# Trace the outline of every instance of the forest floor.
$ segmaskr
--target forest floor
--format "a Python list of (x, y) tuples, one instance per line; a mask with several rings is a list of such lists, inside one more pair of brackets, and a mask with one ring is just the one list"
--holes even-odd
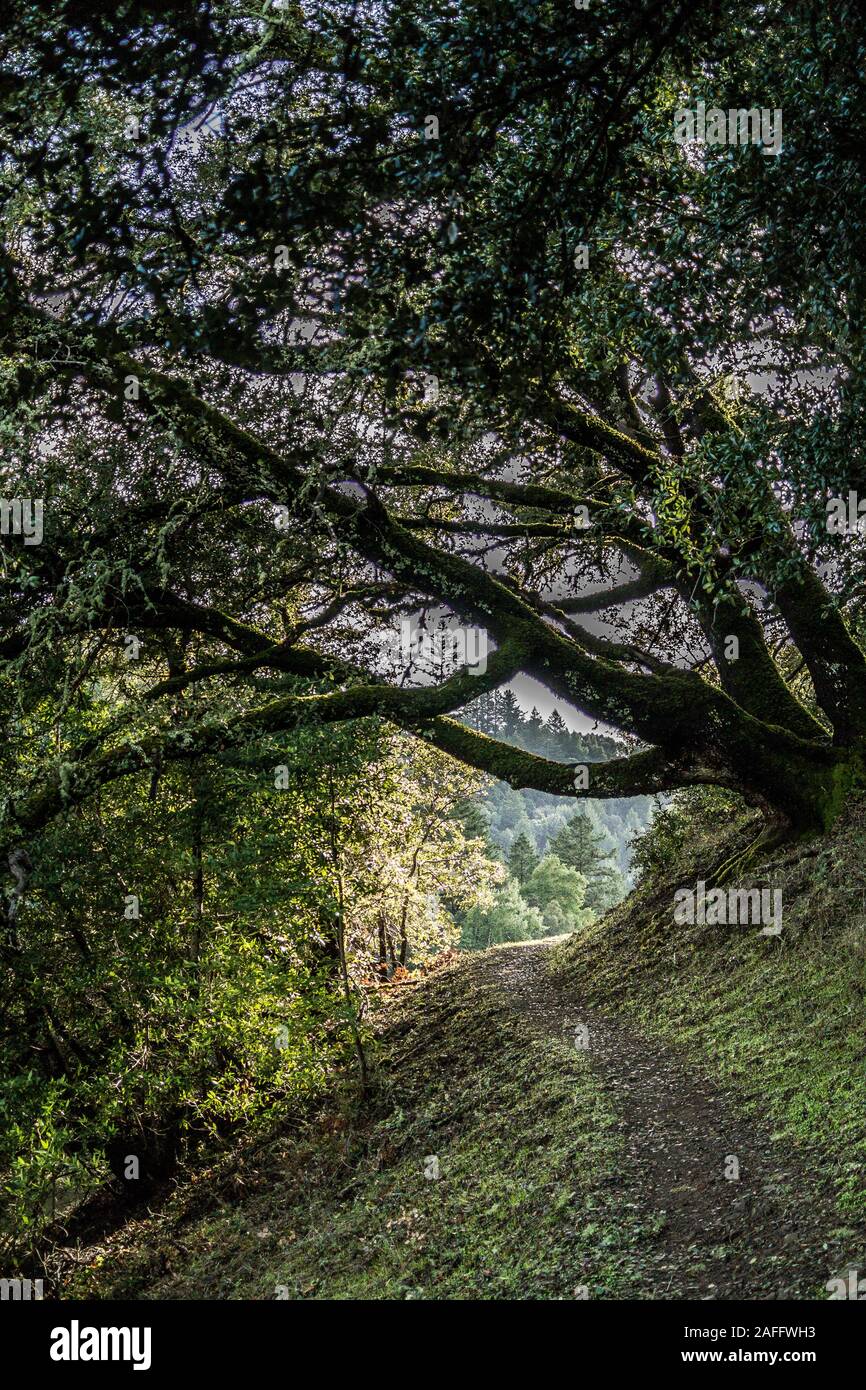
[(820, 1174), (755, 1118), (746, 1116), (735, 1098), (665, 1045), (644, 1036), (620, 1016), (605, 1015), (588, 1008), (558, 981), (551, 982), (549, 946), (543, 942), (491, 953), (483, 968), (539, 1038), (555, 1038), (582, 1049), (614, 1116), (621, 1141), (614, 1186), (619, 1206), (640, 1213), (641, 1225), (659, 1233), (641, 1262), (641, 1296), (653, 1298), (744, 1299), (806, 1298), (815, 1296), (833, 1267), (845, 1262), (852, 1231), (840, 1226), (834, 1195)]
[[(364, 1097), (350, 1073), (302, 1113), (244, 1133), (190, 1166), (162, 1198), (137, 1214), (111, 1212), (100, 1229), (79, 1227), (53, 1251), (44, 1271), (60, 1297), (166, 1299), (826, 1299), (829, 1280), (866, 1267), (866, 800), (853, 801), (832, 835), (761, 866), (760, 877), (784, 893), (784, 928), (772, 938), (752, 927), (676, 926), (672, 911), (675, 886), (694, 882), (720, 846), (693, 829), (687, 847), (604, 918), (570, 937), (435, 958), (433, 969), (372, 993), (369, 1026), (370, 1087)], [(723, 831), (731, 849), (752, 832), (746, 825)]]
[(301, 1122), (231, 1149), (150, 1212), (62, 1253), (57, 1275), (65, 1297), (367, 1299), (730, 1299), (827, 1298), (826, 1280), (845, 1271), (866, 1251), (866, 1225), (841, 1213), (825, 1166), (808, 1146), (792, 1145), (680, 1049), (644, 1034), (624, 1015), (591, 1009), (568, 983), (569, 940), (505, 946), (458, 957), (430, 977), (383, 993), (375, 1043), (373, 1091), (360, 1107), (351, 1087)]

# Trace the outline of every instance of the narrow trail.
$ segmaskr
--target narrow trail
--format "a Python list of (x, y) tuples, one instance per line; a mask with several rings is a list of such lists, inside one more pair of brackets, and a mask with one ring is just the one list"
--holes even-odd
[[(658, 1233), (651, 1242), (644, 1297), (663, 1299), (762, 1299), (827, 1297), (823, 1285), (850, 1260), (854, 1232), (846, 1230), (818, 1166), (812, 1171), (801, 1153), (792, 1156), (760, 1123), (738, 1111), (735, 1101), (660, 1044), (637, 1034), (626, 1020), (585, 1011), (559, 987), (549, 972), (550, 944), (542, 941), (490, 951), (483, 967), (488, 987), (501, 992), (534, 1033), (576, 1047), (578, 1027), (587, 1030), (585, 1055), (618, 1118), (625, 1159), (607, 1192), (611, 1200), (633, 1211), (641, 1222)], [(724, 1175), (731, 1155), (739, 1161), (739, 1177), (733, 1181)]]

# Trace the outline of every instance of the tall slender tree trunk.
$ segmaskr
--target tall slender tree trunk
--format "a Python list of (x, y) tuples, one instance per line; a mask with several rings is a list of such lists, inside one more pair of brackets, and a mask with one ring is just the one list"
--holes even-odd
[(329, 774), (330, 815), (329, 820), (329, 834), (332, 862), (335, 873), (337, 893), (337, 906), (336, 921), (341, 980), (355, 1049), (359, 1067), (360, 1093), (362, 1100), (368, 1091), (368, 1070), (366, 1056), (361, 1036), (356, 1005), (349, 974), (345, 934), (345, 907), (343, 877), (340, 859), (336, 812), (336, 805), (333, 776)]

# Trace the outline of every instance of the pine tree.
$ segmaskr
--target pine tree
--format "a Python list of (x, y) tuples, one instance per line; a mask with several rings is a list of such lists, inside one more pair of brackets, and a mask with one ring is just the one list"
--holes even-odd
[(525, 884), (539, 862), (539, 857), (533, 845), (525, 833), (521, 832), (514, 841), (508, 856), (508, 864), (510, 872), (520, 885)]
[(537, 708), (534, 705), (529, 717), (524, 726), (525, 736), (523, 742), (528, 751), (540, 751), (544, 741), (544, 722)]
[(624, 885), (619, 869), (611, 862), (612, 852), (606, 845), (606, 836), (595, 829), (589, 816), (580, 810), (561, 829), (551, 842), (549, 850), (564, 863), (582, 873), (587, 880), (586, 905), (597, 910), (606, 908), (622, 896)]
[(566, 724), (559, 712), (558, 709), (554, 708), (547, 722), (546, 728), (551, 735), (558, 740), (563, 736), (568, 735), (568, 729)]
[(569, 740), (569, 730), (558, 709), (554, 708), (544, 726), (544, 751), (555, 760), (561, 758), (566, 752)]
[(481, 839), (485, 841), (488, 857), (501, 858), (501, 853), (490, 839), (490, 828), (488, 819), (478, 801), (471, 800), (458, 803), (453, 812), (454, 819), (459, 823), (467, 839)]
[(470, 726), (489, 736), (495, 735), (496, 729), (496, 717), (493, 692), (485, 692), (472, 701), (463, 712), (463, 717)]
[(519, 730), (521, 725), (525, 723), (525, 715), (516, 697), (511, 690), (506, 689), (502, 694), (501, 707), (502, 730), (506, 738), (514, 738)]
[(496, 732), (496, 721), (495, 692), (488, 692), (480, 697), (479, 702), (481, 714), (480, 730), (492, 737)]

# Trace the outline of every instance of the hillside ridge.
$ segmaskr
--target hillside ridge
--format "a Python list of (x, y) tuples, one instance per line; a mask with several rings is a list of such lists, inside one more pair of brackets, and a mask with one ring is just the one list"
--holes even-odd
[(451, 955), (426, 977), (414, 976), (376, 992), (370, 1093), (361, 1101), (352, 1077), (301, 1116), (230, 1146), (143, 1217), (100, 1239), (57, 1251), (56, 1274), (66, 1296), (169, 1298), (410, 1299), (827, 1299), (831, 1280), (866, 1264), (866, 1204), (862, 1160), (866, 1147), (866, 1085), (858, 1020), (863, 978), (862, 921), (848, 903), (863, 878), (864, 805), (855, 801), (832, 838), (794, 849), (776, 874), (785, 891), (785, 929), (777, 939), (746, 929), (671, 926), (674, 888), (708, 852), (706, 841), (587, 930), (567, 937)]

